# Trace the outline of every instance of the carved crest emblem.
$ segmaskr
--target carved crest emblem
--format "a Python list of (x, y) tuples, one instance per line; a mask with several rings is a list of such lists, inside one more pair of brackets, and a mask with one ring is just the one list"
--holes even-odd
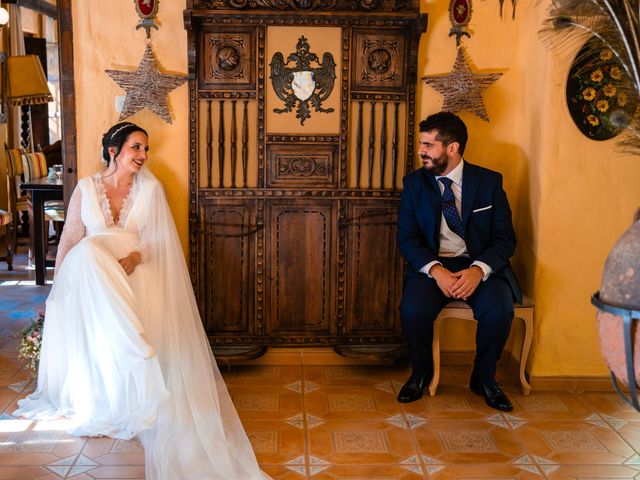
[(146, 31), (147, 38), (150, 38), (150, 29), (153, 28), (158, 29), (158, 25), (155, 24), (154, 18), (158, 12), (159, 0), (134, 0), (137, 12), (141, 20), (136, 27), (136, 30), (143, 27)]
[(459, 46), (461, 36), (466, 36), (470, 38), (471, 34), (465, 30), (470, 21), (472, 13), (472, 0), (450, 0), (449, 11), (449, 17), (452, 27), (449, 33), (449, 36), (456, 35), (456, 45)]
[(311, 52), (309, 44), (305, 37), (301, 35), (296, 46), (296, 52), (290, 54), (285, 63), (284, 56), (280, 51), (274, 54), (270, 63), (271, 71), (270, 77), (274, 91), (278, 97), (284, 104), (284, 108), (273, 108), (274, 112), (280, 114), (290, 112), (296, 107), (296, 118), (300, 119), (301, 126), (311, 116), (310, 105), (314, 107), (316, 112), (328, 113), (333, 112), (333, 108), (323, 108), (322, 103), (331, 95), (336, 77), (335, 70), (336, 64), (330, 52), (324, 52), (321, 63), (316, 54)]

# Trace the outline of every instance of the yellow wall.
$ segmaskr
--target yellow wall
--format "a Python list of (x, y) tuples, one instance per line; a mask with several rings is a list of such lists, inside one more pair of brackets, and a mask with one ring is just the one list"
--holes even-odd
[[(470, 129), (470, 141), (466, 155), (469, 160), (501, 171), (505, 177), (505, 186), (511, 202), (518, 239), (518, 249), (513, 262), (524, 288), (536, 301), (536, 328), (530, 370), (534, 377), (559, 376), (599, 376), (608, 373), (600, 356), (595, 323), (595, 311), (588, 299), (599, 286), (604, 261), (616, 239), (630, 226), (633, 212), (640, 204), (638, 185), (640, 163), (637, 158), (616, 152), (614, 141), (594, 142), (581, 135), (570, 118), (564, 98), (566, 77), (574, 52), (547, 49), (538, 32), (546, 15), (546, 2), (519, 2), (516, 19), (499, 17), (497, 1), (475, 2), (471, 24), (472, 38), (463, 40), (478, 72), (504, 71), (504, 76), (486, 91), (484, 97), (491, 122), (487, 123), (469, 113), (460, 114)], [(420, 72), (424, 74), (448, 73), (455, 58), (455, 41), (446, 38), (449, 26), (446, 2), (426, 1), (421, 9), (429, 14), (429, 31), (422, 43)], [(427, 86), (419, 85), (420, 112), (423, 116), (441, 108), (441, 96)]]
[[(505, 72), (483, 95), (491, 121), (487, 123), (470, 113), (460, 113), (470, 129), (470, 141), (465, 156), (470, 161), (502, 172), (512, 207), (519, 244), (513, 263), (526, 292), (536, 300), (536, 330), (529, 371), (535, 376), (604, 376), (607, 371), (600, 357), (595, 324), (595, 311), (588, 301), (592, 292), (598, 289), (604, 261), (614, 242), (631, 223), (632, 213), (640, 204), (638, 184), (640, 162), (637, 158), (616, 153), (613, 142), (592, 142), (581, 135), (571, 121), (564, 100), (565, 81), (572, 54), (548, 51), (537, 36), (548, 2), (520, 1), (515, 21), (510, 18), (510, 2), (505, 2), (506, 16), (500, 19), (497, 0), (475, 1), (471, 26), (472, 38), (463, 38), (475, 72)], [(100, 137), (118, 117), (114, 109), (115, 96), (123, 93), (103, 71), (107, 69), (135, 69), (145, 48), (144, 30), (134, 30), (138, 18), (131, 2), (74, 1), (73, 10), (78, 137), (79, 177), (91, 174), (99, 168)], [(163, 183), (186, 251), (188, 224), (188, 88), (186, 84), (169, 94), (174, 124), (168, 126), (158, 117), (144, 110), (130, 119), (149, 130), (152, 152), (150, 166)], [(449, 36), (447, 2), (440, 0), (422, 0), (421, 10), (429, 15), (429, 26), (420, 46), (418, 76), (449, 73), (455, 59), (455, 40)], [(152, 33), (154, 49), (163, 70), (186, 73), (186, 35), (182, 23), (183, 2), (161, 2), (158, 18), (161, 29)], [(419, 79), (417, 110), (420, 119), (440, 109), (443, 97)], [(451, 345), (456, 346), (456, 326)]]
[[(120, 118), (115, 109), (115, 96), (125, 95), (121, 88), (105, 73), (104, 69), (136, 70), (147, 44), (144, 29), (135, 30), (139, 19), (133, 2), (122, 0), (107, 2), (99, 0), (73, 1), (73, 20), (78, 156), (78, 178), (93, 174), (101, 168), (100, 157), (102, 134)], [(127, 119), (145, 128), (150, 135), (150, 160), (148, 165), (164, 186), (185, 251), (188, 237), (188, 87), (186, 83), (169, 93), (169, 105), (173, 124), (167, 124), (159, 117), (145, 109)], [(161, 71), (186, 74), (187, 64), (187, 40), (182, 21), (184, 2), (165, 1), (160, 3), (159, 30), (152, 30), (152, 43)]]

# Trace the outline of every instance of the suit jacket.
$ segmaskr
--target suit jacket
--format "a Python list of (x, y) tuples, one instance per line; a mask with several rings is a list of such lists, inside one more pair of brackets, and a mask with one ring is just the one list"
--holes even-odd
[[(514, 253), (516, 241), (509, 204), (502, 186), (502, 175), (491, 170), (465, 162), (463, 167), (462, 188), (462, 219), (467, 250), (472, 260), (482, 261), (491, 267), (493, 274), (505, 278), (511, 287), (515, 301), (521, 304), (522, 296), (517, 279), (508, 260)], [(408, 263), (411, 270), (417, 272), (429, 262), (438, 260), (442, 206), (441, 192), (434, 175), (421, 168), (404, 177), (398, 220), (398, 243), (401, 254)]]

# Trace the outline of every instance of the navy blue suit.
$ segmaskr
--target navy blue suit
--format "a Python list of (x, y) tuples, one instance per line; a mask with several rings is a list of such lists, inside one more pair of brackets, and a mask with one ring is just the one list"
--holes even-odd
[(478, 322), (474, 376), (483, 383), (494, 382), (496, 364), (507, 340), (513, 316), (513, 301), (521, 303), (521, 291), (508, 259), (513, 255), (516, 243), (509, 204), (502, 186), (502, 174), (468, 163), (464, 161), (462, 183), (462, 208), (461, 217), (468, 257), (442, 258), (438, 256), (442, 213), (442, 197), (435, 176), (422, 168), (405, 176), (398, 220), (398, 243), (400, 251), (408, 265), (405, 271), (403, 294), (400, 310), (403, 329), (410, 348), (414, 377), (430, 379), (432, 372), (432, 353), (433, 323), (441, 309), (451, 300), (444, 295), (434, 280), (418, 270), (436, 259), (445, 267), (455, 272), (469, 267), (476, 259), (490, 266), (493, 272), (486, 281), (482, 281), (476, 290), (467, 300)]

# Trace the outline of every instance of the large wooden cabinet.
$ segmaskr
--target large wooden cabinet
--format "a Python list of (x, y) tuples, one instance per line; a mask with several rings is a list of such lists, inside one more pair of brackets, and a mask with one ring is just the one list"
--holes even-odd
[(190, 145), (190, 269), (205, 328), (217, 356), (252, 357), (273, 345), (328, 345), (345, 354), (387, 355), (398, 351), (402, 344), (398, 313), (403, 267), (396, 245), (396, 220), (402, 175), (413, 165), (416, 70), (419, 37), (426, 30), (426, 16), (419, 13), (418, 0), (188, 0), (184, 18), (189, 37)]

